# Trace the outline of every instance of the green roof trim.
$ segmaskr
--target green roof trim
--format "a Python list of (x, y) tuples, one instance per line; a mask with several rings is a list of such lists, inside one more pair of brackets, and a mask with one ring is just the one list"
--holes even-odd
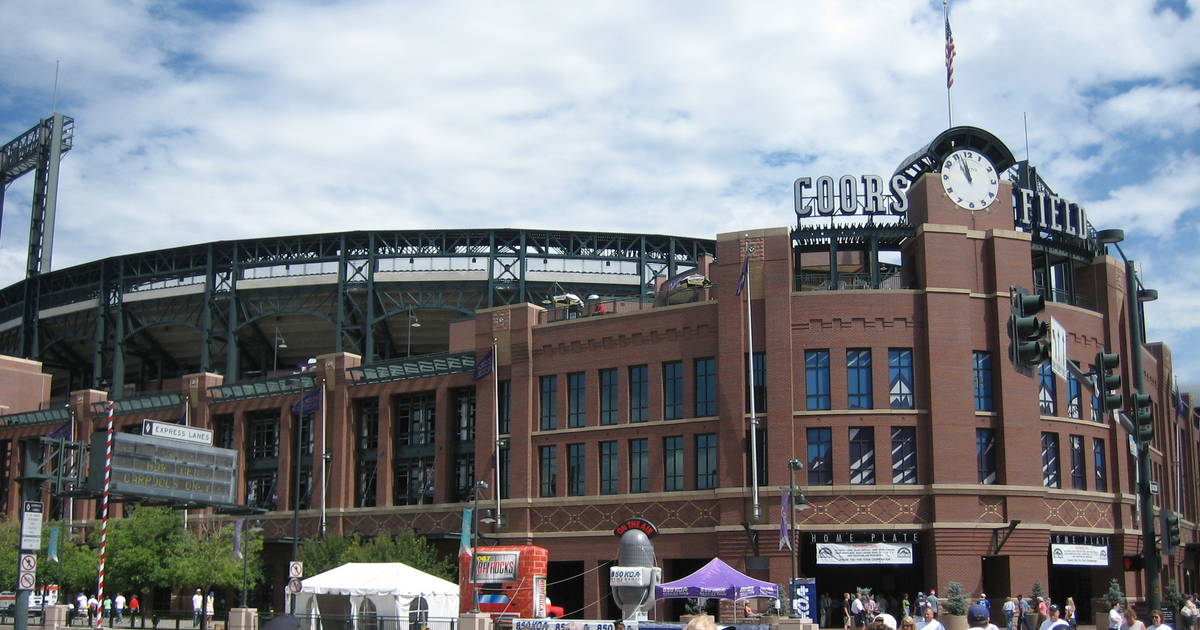
[[(155, 410), (168, 409), (176, 407), (182, 408), (182, 395), (178, 392), (161, 392), (122, 399), (114, 401), (114, 415), (123, 415)], [(100, 401), (92, 404), (93, 411), (97, 414), (106, 414), (108, 402)]]
[(70, 420), (70, 414), (67, 408), (63, 407), (57, 408), (18, 413), (8, 415), (0, 416), (0, 424), (12, 425), (27, 424), (34, 424), (54, 422), (61, 423)]
[(350, 368), (350, 373), (354, 386), (467, 372), (473, 372), (475, 364), (474, 351), (434, 354), (416, 356), (397, 360)]
[(218, 385), (208, 388), (211, 402), (215, 403), (287, 395), (315, 388), (315, 375), (310, 372), (305, 372), (278, 377), (238, 383)]

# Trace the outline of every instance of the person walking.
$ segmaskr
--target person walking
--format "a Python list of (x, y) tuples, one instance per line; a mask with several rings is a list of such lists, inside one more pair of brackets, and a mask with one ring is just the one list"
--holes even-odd
[(1070, 628), (1074, 629), (1077, 625), (1076, 612), (1076, 607), (1072, 597), (1068, 597), (1063, 608), (1063, 618), (1068, 624)]
[(844, 593), (844, 597), (842, 605), (843, 623), (844, 630), (849, 630), (851, 623), (851, 615), (852, 601), (849, 593)]
[(1109, 630), (1119, 630), (1122, 624), (1123, 616), (1122, 611), (1122, 607), (1120, 603), (1116, 603), (1111, 608), (1109, 612)]
[[(138, 594), (134, 593), (130, 598), (129, 603), (130, 618), (131, 628), (141, 614), (140, 605)], [(143, 619), (143, 627), (144, 625), (144, 617)]]
[(1123, 616), (1123, 621), (1120, 627), (1120, 630), (1146, 630), (1145, 624), (1137, 618), (1137, 614), (1133, 606), (1128, 606), (1124, 609)]
[(1005, 620), (1005, 626), (1007, 630), (1015, 630), (1015, 625), (1014, 623), (1016, 611), (1016, 604), (1014, 598), (1008, 597), (1005, 601), (1002, 607)]
[(123, 622), (127, 601), (122, 593), (118, 593), (113, 601), (113, 612), (115, 623), (119, 624)]
[(203, 619), (203, 615), (204, 597), (201, 590), (198, 587), (192, 597), (193, 619), (193, 625), (198, 627)]
[(908, 593), (904, 593), (902, 597), (900, 616), (903, 618), (912, 616), (911, 602)]
[(931, 589), (927, 597), (927, 604), (932, 610), (935, 617), (939, 616), (939, 601), (936, 595), (936, 589)]
[(853, 626), (862, 630), (866, 625), (866, 619), (865, 612), (866, 608), (862, 600), (862, 595), (856, 592), (851, 603), (851, 613), (853, 620)]
[(1171, 626), (1164, 623), (1161, 610), (1156, 609), (1151, 611), (1151, 623), (1147, 630), (1172, 630)]
[(1023, 597), (1023, 594), (1019, 594), (1017, 603), (1019, 607), (1020, 617), (1020, 627), (1022, 627), (1026, 630), (1033, 630), (1029, 620), (1029, 617), (1033, 610), (1030, 601)]

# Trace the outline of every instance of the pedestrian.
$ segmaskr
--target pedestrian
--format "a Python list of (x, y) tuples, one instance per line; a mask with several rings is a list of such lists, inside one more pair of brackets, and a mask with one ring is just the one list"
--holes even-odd
[(197, 588), (192, 597), (193, 619), (193, 626), (199, 626), (203, 618), (203, 612), (204, 598), (201, 589)]
[(1002, 608), (1004, 615), (1007, 630), (1015, 630), (1016, 603), (1014, 598), (1008, 597), (1005, 601)]
[(820, 596), (820, 627), (823, 628), (829, 627), (829, 623), (833, 605), (832, 599), (827, 591)]
[(1123, 616), (1121, 603), (1114, 603), (1109, 612), (1109, 630), (1119, 630), (1122, 624)]
[(984, 606), (988, 611), (990, 617), (991, 609), (991, 604), (987, 597), (986, 593), (980, 592), (979, 599), (978, 597), (977, 603)]
[[(141, 614), (140, 605), (138, 594), (135, 593), (130, 597), (129, 604), (131, 626), (135, 623), (136, 619)], [(144, 617), (143, 619), (143, 627), (144, 625)]]
[(1070, 628), (1074, 629), (1077, 625), (1076, 612), (1076, 607), (1072, 597), (1068, 597), (1063, 608), (1063, 618), (1068, 624)]
[(1170, 626), (1164, 623), (1162, 612), (1157, 609), (1151, 611), (1151, 624), (1147, 630), (1173, 630)]
[(1197, 625), (1197, 621), (1200, 620), (1200, 608), (1197, 607), (1196, 595), (1192, 594), (1187, 600), (1181, 610), (1181, 615), (1183, 630), (1193, 630)]
[(928, 606), (932, 609), (934, 617), (937, 617), (939, 613), (939, 601), (936, 595), (936, 589), (931, 589), (929, 594), (926, 599), (927, 599)]
[(918, 592), (915, 614), (917, 619), (924, 619), (924, 611), (928, 604), (927, 598), (923, 592)]
[(99, 612), (100, 603), (95, 594), (88, 597), (88, 609), (89, 627), (94, 627), (95, 625), (96, 617)]
[(1120, 627), (1120, 630), (1146, 630), (1145, 624), (1138, 619), (1135, 609), (1131, 606), (1127, 606), (1124, 610), (1123, 617), (1123, 621)]
[(88, 601), (87, 597), (82, 591), (78, 593), (75, 604), (75, 615), (80, 617), (82, 619), (87, 613)]
[(1038, 630), (1066, 630), (1068, 626), (1067, 622), (1061, 619), (1061, 613), (1060, 609), (1057, 605), (1049, 604), (1047, 607), (1047, 617)]
[(916, 630), (945, 630), (945, 627), (935, 618), (933, 606), (926, 606), (924, 610), (924, 616), (922, 621), (917, 624)]
[(1020, 626), (1027, 630), (1033, 630), (1030, 623), (1029, 618), (1033, 610), (1030, 600), (1023, 597), (1023, 594), (1019, 594), (1017, 603), (1019, 607), (1020, 617)]
[(849, 630), (851, 623), (851, 614), (852, 602), (850, 594), (848, 592), (844, 594), (842, 606), (843, 624), (844, 630)]
[(124, 615), (127, 601), (122, 593), (118, 593), (114, 599), (113, 603), (114, 607), (113, 613), (115, 619), (115, 623), (122, 623), (124, 619)]
[(909, 617), (912, 615), (911, 604), (908, 592), (904, 593), (902, 598), (900, 614), (902, 618)]
[(1049, 617), (1049, 603), (1046, 597), (1038, 597), (1038, 617), (1039, 629), (1041, 624), (1044, 624)]
[(206, 617), (209, 622), (211, 622), (213, 618), (215, 610), (215, 596), (214, 592), (210, 591), (207, 596), (206, 601)]
[(978, 628), (982, 630), (1000, 630), (990, 621), (990, 610), (984, 605), (979, 602), (969, 607), (967, 614), (967, 620), (971, 628)]
[(851, 613), (853, 620), (853, 625), (861, 630), (865, 628), (866, 624), (865, 605), (862, 600), (862, 595), (856, 592), (851, 603)]

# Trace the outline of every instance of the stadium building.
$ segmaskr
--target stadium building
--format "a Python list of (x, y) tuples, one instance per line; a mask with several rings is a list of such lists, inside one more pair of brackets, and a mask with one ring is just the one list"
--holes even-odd
[[(606, 569), (616, 558), (615, 524), (635, 515), (651, 521), (664, 582), (687, 575), (716, 555), (757, 578), (784, 584), (795, 567), (836, 599), (858, 585), (892, 597), (961, 582), (973, 594), (1025, 594), (1039, 580), (1056, 601), (1072, 595), (1086, 624), (1112, 577), (1132, 596), (1145, 598), (1140, 573), (1123, 571), (1122, 558), (1141, 553), (1141, 525), (1130, 432), (1099, 404), (1089, 377), (1098, 352), (1117, 353), (1123, 392), (1139, 381), (1151, 397), (1154, 428), (1150, 459), (1155, 505), (1182, 515), (1182, 540), (1164, 557), (1163, 582), (1197, 591), (1199, 412), (1173, 387), (1171, 349), (1144, 339), (1142, 299), (1153, 297), (1111, 244), (1115, 232), (1093, 230), (1082, 207), (1056, 194), (1027, 162), (1017, 162), (999, 139), (978, 128), (956, 126), (904, 160), (892, 176), (803, 177), (796, 181), (796, 226), (724, 233), (711, 240), (655, 235), (503, 230), (336, 233), (210, 243), (115, 257), (39, 275), (0, 291), (0, 352), (17, 357), (2, 361), (0, 448), (7, 455), (1, 507), (16, 516), (20, 438), (48, 434), (67, 423), (76, 437), (101, 428), (107, 401), (114, 400), (117, 429), (137, 433), (146, 418), (211, 428), (217, 445), (239, 451), (237, 502), (266, 510), (258, 517), (277, 560), (290, 558), (293, 509), (298, 508), (301, 537), (346, 531), (369, 535), (410, 528), (432, 538), (458, 541), (462, 510), (475, 498), (490, 511), (480, 528), (484, 543), (538, 544), (550, 550), (549, 596), (572, 617), (612, 618)], [(1041, 294), (1061, 358), (1019, 368), (1009, 356), (1012, 295)], [(94, 514), (96, 500), (48, 498), (50, 518)], [(675, 618), (683, 607), (670, 599), (658, 606), (656, 618)], [(283, 562), (270, 592), (282, 602)], [(208, 510), (189, 522), (232, 518)]]

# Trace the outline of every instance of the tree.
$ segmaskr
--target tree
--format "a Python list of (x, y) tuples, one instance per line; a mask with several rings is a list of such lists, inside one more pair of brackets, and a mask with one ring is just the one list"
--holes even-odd
[(950, 581), (947, 586), (947, 597), (943, 605), (946, 613), (959, 616), (966, 615), (968, 606), (967, 598), (962, 584), (955, 581)]
[(181, 513), (170, 508), (142, 506), (134, 510), (124, 518), (110, 521), (108, 537), (106, 567), (106, 590), (122, 592), (150, 593), (155, 586), (171, 584), (177, 568), (175, 564), (180, 558), (180, 549), (188, 535), (183, 526)]
[(1164, 590), (1162, 601), (1165, 607), (1177, 614), (1181, 610), (1187, 599), (1179, 588), (1178, 583), (1172, 579)]
[(365, 539), (355, 534), (343, 536), (329, 536), (323, 539), (307, 541), (300, 548), (300, 560), (304, 562), (306, 575), (315, 575), (349, 562), (400, 562), (444, 579), (453, 580), (454, 566), (451, 560), (439, 556), (436, 549), (423, 537), (411, 531)]
[(1035, 601), (1039, 598), (1046, 598), (1046, 593), (1040, 581), (1035, 581), (1032, 587), (1031, 594)]
[(1110, 608), (1119, 604), (1125, 601), (1125, 596), (1120, 587), (1119, 581), (1115, 578), (1111, 579), (1104, 599)]

